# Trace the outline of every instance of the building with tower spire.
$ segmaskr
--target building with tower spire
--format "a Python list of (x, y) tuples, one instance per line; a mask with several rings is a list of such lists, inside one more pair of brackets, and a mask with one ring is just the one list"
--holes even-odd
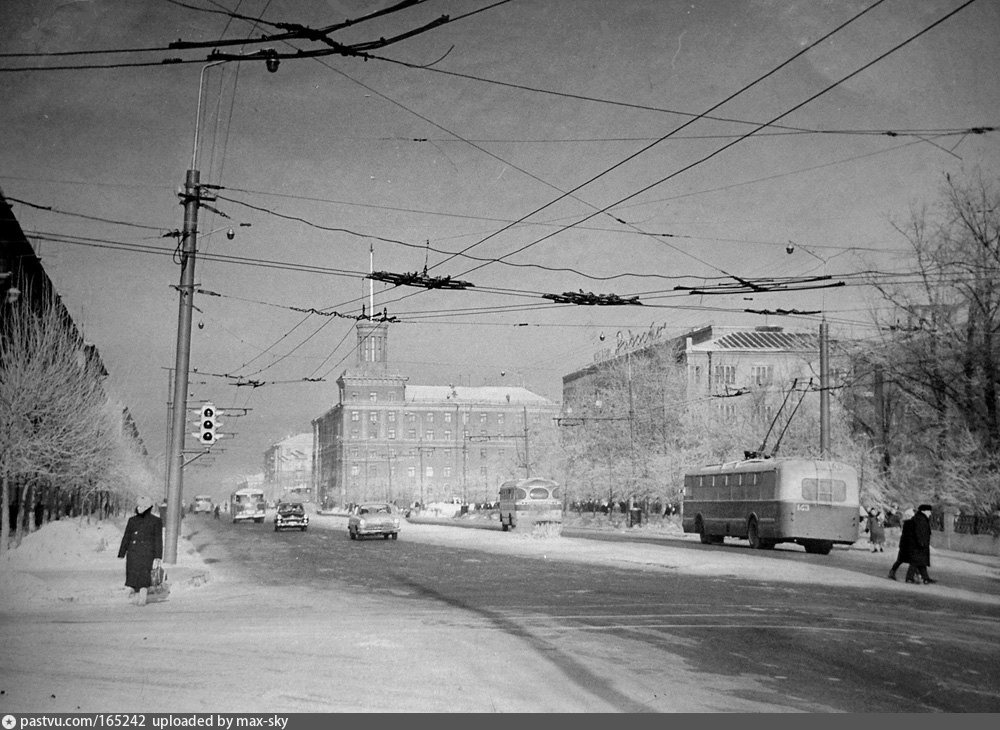
[(389, 318), (383, 314), (381, 319), (364, 318), (357, 323), (357, 361), (337, 378), (337, 403), (313, 421), (313, 493), (321, 508), (335, 508), (365, 501), (395, 502), (398, 506), (456, 500), (465, 503), (495, 502), (501, 482), (530, 474), (539, 454), (532, 454), (532, 447), (554, 441), (559, 405), (522, 387), (493, 386), (411, 385), (408, 378), (391, 367), (388, 355)]

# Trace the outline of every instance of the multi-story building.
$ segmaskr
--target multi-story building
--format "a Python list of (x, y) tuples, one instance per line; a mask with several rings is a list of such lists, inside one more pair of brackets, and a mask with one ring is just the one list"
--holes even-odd
[[(820, 343), (818, 331), (787, 331), (780, 327), (741, 327), (710, 325), (670, 339), (662, 335), (662, 329), (653, 329), (633, 338), (620, 338), (614, 350), (605, 350), (591, 365), (563, 377), (563, 417), (573, 418), (573, 414), (593, 413), (593, 404), (612, 397), (621, 397), (626, 390), (621, 382), (644, 363), (655, 362), (662, 368), (674, 366), (686, 369), (686, 401), (691, 402), (702, 396), (720, 396), (737, 395), (751, 390), (772, 389), (779, 395), (797, 381), (804, 388), (810, 382), (818, 389), (820, 374)], [(737, 398), (718, 398), (719, 409), (733, 409), (739, 407)], [(830, 365), (831, 383), (837, 382), (841, 368), (837, 357)]]
[(265, 489), (270, 498), (279, 500), (288, 499), (295, 501), (312, 501), (313, 436), (311, 432), (291, 436), (272, 445), (264, 454)]
[(406, 377), (388, 368), (388, 322), (362, 319), (358, 324), (358, 362), (338, 377), (338, 403), (313, 421), (313, 485), (318, 502), (328, 507), (376, 499), (406, 504), (454, 500), (464, 502), (494, 502), (501, 482), (526, 474), (535, 458), (531, 453), (532, 444), (554, 438), (559, 405), (522, 387), (431, 385), (410, 385)]

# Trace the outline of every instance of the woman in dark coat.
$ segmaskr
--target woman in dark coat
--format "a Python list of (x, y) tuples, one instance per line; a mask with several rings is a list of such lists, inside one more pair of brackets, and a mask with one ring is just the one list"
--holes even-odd
[(932, 505), (925, 504), (920, 506), (911, 521), (913, 525), (912, 531), (913, 535), (909, 555), (909, 566), (906, 578), (906, 582), (916, 582), (915, 577), (919, 573), (923, 583), (928, 584), (936, 582), (929, 577), (927, 569), (930, 564), (930, 553), (931, 531), (930, 517), (932, 513)]
[(145, 605), (151, 580), (151, 571), (155, 563), (159, 563), (162, 558), (162, 522), (160, 518), (152, 514), (152, 501), (141, 496), (137, 501), (135, 510), (136, 514), (128, 520), (118, 554), (118, 558), (126, 558), (126, 576), (125, 585), (131, 588), (130, 601), (141, 605)]

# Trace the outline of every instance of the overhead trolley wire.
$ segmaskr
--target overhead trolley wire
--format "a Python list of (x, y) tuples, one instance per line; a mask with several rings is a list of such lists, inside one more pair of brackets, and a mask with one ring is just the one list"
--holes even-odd
[[(514, 255), (572, 228), (577, 223), (584, 222), (645, 192), (699, 165), (752, 136), (758, 131), (783, 118), (806, 105), (874, 65), (928, 32), (976, 1), (967, 0), (963, 4), (873, 59), (812, 95), (728, 144), (621, 199), (561, 229), (525, 245), (505, 255), (504, 258)], [(814, 43), (756, 81), (712, 107), (709, 111), (715, 109), (773, 73), (816, 44)], [(623, 161), (615, 165), (573, 189), (571, 193), (590, 183), (651, 147), (650, 145)], [(824, 39), (881, 3), (885, 0), (880, 0), (826, 35)], [(721, 271), (721, 269), (701, 260), (689, 253), (676, 249), (704, 264)], [(457, 275), (464, 276), (486, 265), (486, 263)], [(557, 202), (560, 198), (534, 211), (537, 212)], [(696, 120), (691, 120), (677, 129), (682, 129)]]

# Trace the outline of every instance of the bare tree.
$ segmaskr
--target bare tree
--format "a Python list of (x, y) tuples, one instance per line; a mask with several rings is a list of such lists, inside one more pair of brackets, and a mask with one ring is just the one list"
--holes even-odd
[(3, 517), (0, 521), (0, 551), (7, 548), (10, 536), (9, 516), (15, 504), (17, 509), (17, 542), (33, 522), (32, 508), (44, 493), (55, 499), (69, 491), (87, 489), (103, 481), (115, 459), (116, 434), (120, 439), (120, 425), (109, 413), (102, 383), (103, 373), (66, 319), (65, 311), (51, 298), (38, 309), (32, 309), (27, 302), (19, 302), (11, 316), (5, 318), (3, 331), (0, 335), (0, 507)]
[(978, 172), (963, 182), (947, 176), (937, 205), (913, 210), (908, 223), (895, 227), (910, 246), (911, 277), (871, 278), (871, 283), (891, 306), (891, 317), (876, 318), (883, 336), (878, 348), (868, 348), (865, 361), (879, 387), (877, 408), (867, 413), (857, 408), (858, 420), (883, 450), (883, 468), (892, 482), (906, 482), (916, 491), (984, 510), (1000, 504), (1000, 341), (1000, 186)]

